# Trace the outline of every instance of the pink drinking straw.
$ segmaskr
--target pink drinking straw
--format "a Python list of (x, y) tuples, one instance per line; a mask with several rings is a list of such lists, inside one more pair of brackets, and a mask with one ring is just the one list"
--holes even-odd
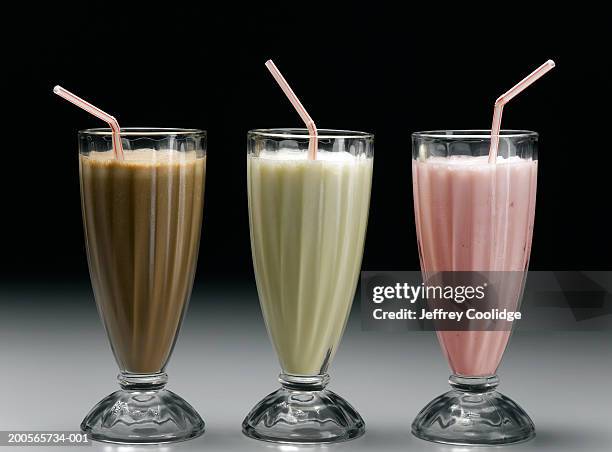
[(499, 135), (501, 124), (502, 114), (504, 105), (529, 86), (553, 68), (555, 67), (554, 61), (548, 60), (534, 71), (497, 99), (494, 106), (494, 111), (491, 132), (491, 143), (489, 153), (489, 163), (495, 163), (497, 159), (497, 155), (499, 142)]
[(318, 134), (316, 126), (314, 122), (293, 91), (286, 80), (275, 65), (272, 60), (268, 60), (265, 64), (268, 69), (292, 104), (304, 122), (309, 132), (309, 159), (315, 160), (318, 146)]
[(120, 127), (116, 119), (112, 116), (72, 93), (58, 85), (53, 88), (54, 93), (102, 120), (108, 124), (112, 131), (112, 139), (114, 155), (117, 160), (123, 160), (124, 156), (120, 135)]

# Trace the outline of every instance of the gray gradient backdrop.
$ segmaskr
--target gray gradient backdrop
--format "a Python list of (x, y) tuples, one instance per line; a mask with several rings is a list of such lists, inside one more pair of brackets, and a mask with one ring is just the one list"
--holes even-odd
[[(141, 450), (184, 451), (190, 450), (221, 451), (273, 450), (292, 452), (305, 450), (398, 451), (434, 450), (460, 452), (471, 448), (440, 446), (419, 440), (410, 435), (410, 425), (417, 412), (435, 396), (447, 390), (448, 369), (432, 332), (381, 333), (361, 331), (356, 303), (342, 344), (331, 369), (331, 389), (346, 397), (361, 413), (367, 424), (367, 435), (354, 441), (336, 445), (315, 447), (278, 446), (248, 439), (241, 434), (240, 425), (244, 416), (259, 399), (277, 388), (278, 365), (261, 316), (254, 284), (196, 285), (188, 314), (168, 369), (170, 389), (185, 397), (204, 417), (207, 431), (203, 437), (173, 446), (147, 447), (114, 446), (99, 443), (81, 450), (136, 452)], [(116, 379), (117, 369), (96, 311), (92, 293), (88, 285), (5, 285), (0, 290), (2, 312), (0, 328), (3, 365), (2, 373), (0, 423), (3, 430), (76, 430), (87, 411), (104, 396), (117, 389)], [(514, 335), (500, 370), (501, 390), (521, 404), (534, 419), (538, 436), (534, 441), (514, 446), (510, 450), (567, 451), (609, 451), (612, 444), (612, 430), (610, 425), (612, 361), (612, 334), (608, 332), (544, 332), (524, 331)], [(20, 448), (42, 451), (44, 447)]]

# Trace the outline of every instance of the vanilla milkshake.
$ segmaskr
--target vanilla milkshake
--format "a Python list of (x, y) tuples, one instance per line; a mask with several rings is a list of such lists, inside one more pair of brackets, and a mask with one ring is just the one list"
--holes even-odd
[(318, 152), (315, 160), (309, 160), (307, 153), (281, 149), (273, 152), (263, 151), (256, 156), (249, 156), (247, 164), (250, 223), (253, 260), (260, 301), (267, 327), (284, 373), (307, 376), (324, 373), (336, 351), (350, 310), (360, 269), (368, 214), (373, 160), (364, 155), (356, 156), (348, 152)]
[(248, 202), (253, 263), (259, 298), (266, 326), (281, 366), (279, 380), (281, 387), (258, 402), (245, 417), (242, 426), (243, 432), (249, 437), (273, 442), (311, 444), (336, 442), (356, 438), (365, 432), (365, 423), (357, 411), (342, 397), (326, 388), (329, 381), (328, 369), (338, 347), (351, 309), (361, 265), (368, 215), (372, 174), (374, 136), (363, 132), (319, 129), (316, 139), (307, 129), (256, 129), (248, 133), (247, 165)]

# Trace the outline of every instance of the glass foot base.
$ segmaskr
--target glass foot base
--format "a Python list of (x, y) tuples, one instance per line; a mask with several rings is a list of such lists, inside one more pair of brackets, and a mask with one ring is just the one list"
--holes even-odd
[(417, 416), (412, 425), (412, 432), (415, 436), (424, 440), (440, 443), (458, 445), (496, 445), (516, 443), (532, 439), (535, 435), (535, 427), (527, 413), (511, 399), (493, 389), (497, 386), (497, 377), (479, 378), (471, 378), (452, 376), (450, 381), (453, 389), (430, 402)]
[(96, 405), (85, 418), (81, 425), (81, 429), (84, 433), (88, 433), (91, 439), (98, 441), (122, 444), (156, 444), (182, 441), (197, 437), (204, 433), (204, 422), (194, 408), (179, 396), (170, 391), (163, 389), (147, 391), (123, 389), (115, 392), (105, 398)]
[(295, 389), (284, 387), (270, 394), (257, 404), (246, 417), (242, 425), (243, 433), (248, 437), (259, 440), (281, 443), (316, 444), (344, 441), (360, 437), (365, 431), (365, 424), (362, 418), (350, 404), (337, 394), (323, 388), (312, 390)]

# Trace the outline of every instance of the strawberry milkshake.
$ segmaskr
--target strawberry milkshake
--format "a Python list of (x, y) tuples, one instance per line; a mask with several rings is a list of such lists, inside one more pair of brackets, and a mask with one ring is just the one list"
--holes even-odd
[[(413, 160), (413, 182), (416, 222), (422, 270), (425, 274), (443, 271), (523, 271), (527, 269), (531, 245), (535, 207), (537, 160), (525, 159), (515, 156), (507, 158), (498, 157), (496, 165), (489, 164), (486, 155), (477, 157), (459, 155), (447, 157), (431, 157), (425, 160)], [(439, 341), (453, 373), (465, 376), (489, 376), (495, 374), (509, 339), (510, 331), (437, 331)], [(517, 300), (508, 300), (515, 308)]]
[[(413, 133), (413, 153), (412, 172), (416, 227), (421, 267), (425, 279), (439, 272), (496, 272), (503, 282), (496, 295), (489, 298), (490, 307), (518, 311), (524, 280), (523, 276), (528, 267), (534, 222), (537, 172), (537, 134), (533, 132), (501, 131), (497, 158), (489, 163), (488, 154), (491, 141), (489, 131), (441, 131)], [(499, 381), (496, 372), (506, 348), (511, 332), (509, 328), (505, 330), (473, 328), (458, 330), (440, 330), (436, 332), (443, 352), (453, 373), (449, 381), (453, 390), (435, 399), (419, 413), (413, 424), (413, 433), (422, 439), (451, 444), (503, 444), (530, 439), (534, 434), (533, 424), (526, 413), (514, 402), (495, 390)], [(506, 277), (511, 274), (519, 277)]]

